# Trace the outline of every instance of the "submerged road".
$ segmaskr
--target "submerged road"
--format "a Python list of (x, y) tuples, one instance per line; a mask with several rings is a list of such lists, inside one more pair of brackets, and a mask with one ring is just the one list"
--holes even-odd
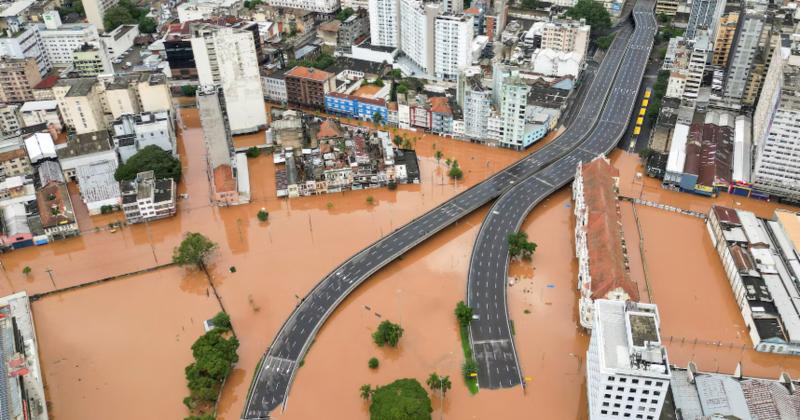
[[(424, 214), (372, 244), (337, 267), (317, 284), (299, 303), (278, 332), (259, 365), (245, 404), (241, 419), (267, 419), (271, 411), (285, 403), (298, 364), (306, 352), (318, 330), (336, 307), (357, 287), (374, 273), (425, 240), (509, 190), (516, 184), (565, 157), (586, 139), (585, 133), (579, 127), (588, 130), (594, 123), (585, 119), (577, 119), (567, 131), (535, 153), (524, 158)], [(596, 114), (602, 105), (605, 95), (596, 103), (597, 98), (588, 94), (586, 100), (594, 105), (581, 105)], [(632, 31), (628, 24), (619, 31), (620, 42), (626, 41)], [(614, 59), (604, 60), (603, 65), (611, 65)], [(596, 76), (593, 83), (604, 79)]]
[[(478, 365), (478, 383), (481, 388), (506, 388), (522, 383), (522, 375), (513, 341), (507, 309), (506, 288), (509, 259), (507, 235), (518, 231), (525, 218), (537, 204), (573, 179), (577, 165), (609, 152), (622, 138), (634, 107), (657, 27), (653, 14), (653, 0), (640, 0), (633, 9), (635, 30), (624, 48), (624, 57), (614, 80), (610, 95), (604, 105), (593, 109), (602, 109), (600, 119), (588, 135), (586, 141), (550, 166), (518, 183), (494, 203), (481, 226), (471, 257), (468, 275), (467, 302), (477, 316), (470, 324), (471, 347)], [(597, 119), (589, 112), (581, 112), (577, 119)]]

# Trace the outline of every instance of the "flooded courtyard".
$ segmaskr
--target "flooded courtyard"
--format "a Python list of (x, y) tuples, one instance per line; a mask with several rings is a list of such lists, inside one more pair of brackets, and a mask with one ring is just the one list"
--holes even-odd
[[(203, 141), (196, 109), (182, 109), (182, 120), (186, 127), (179, 139), (184, 178), (179, 187), (189, 198), (179, 201), (177, 217), (109, 232), (104, 227), (124, 215), (80, 216), (82, 237), (3, 255), (2, 294), (24, 289), (33, 294), (166, 264), (185, 231), (201, 232), (220, 245), (210, 264), (211, 276), (241, 342), (239, 362), (227, 382), (218, 408), (220, 419), (234, 420), (239, 416), (257, 362), (294, 306), (329, 270), (371, 242), (520, 158), (523, 154), (412, 132), (422, 175), (421, 185), (401, 185), (397, 190), (375, 189), (287, 200), (275, 198), (275, 172), (270, 155), (249, 160), (253, 203), (220, 209), (210, 206)], [(516, 280), (509, 290), (510, 312), (523, 374), (532, 378), (524, 394), (521, 387), (500, 391), (482, 391), (471, 397), (461, 380), (462, 352), (452, 308), (465, 296), (466, 274), (472, 246), (487, 206), (457, 223), (383, 269), (345, 300), (319, 333), (294, 381), (285, 413), (274, 413), (276, 418), (368, 418), (368, 406), (357, 396), (360, 384), (383, 384), (404, 376), (423, 381), (431, 371), (450, 376), (454, 386), (443, 402), (433, 395), (434, 411), (456, 419), (530, 418), (532, 412), (543, 418), (585, 418), (585, 354), (589, 337), (577, 328), (576, 265), (572, 240), (574, 227), (569, 190), (564, 189), (538, 206), (522, 227), (539, 246), (532, 262), (512, 264), (510, 275)], [(221, 309), (203, 275), (181, 268), (171, 267), (43, 298), (33, 304), (50, 407), (53, 419), (141, 419), (182, 418), (187, 412), (181, 401), (188, 393), (182, 371), (191, 358), (190, 344), (203, 332), (201, 322)], [(800, 362), (786, 357), (766, 357), (751, 350), (729, 287), (700, 219), (638, 206), (647, 271), (633, 259), (634, 277), (647, 278), (662, 317), (662, 331), (672, 360), (680, 365), (695, 359), (703, 370), (732, 371), (740, 359), (746, 374), (773, 377), (783, 370), (800, 377)], [(744, 207), (768, 217), (776, 205), (724, 195), (715, 200), (663, 190), (652, 180), (635, 180), (639, 158), (617, 152), (613, 160), (620, 169), (622, 193), (703, 212), (713, 203)], [(398, 322), (406, 329), (398, 349), (377, 348), (369, 335), (383, 318)], [(447, 178), (445, 164), (432, 158), (436, 149), (459, 162), (466, 177), (455, 184)], [(623, 211), (626, 239), (634, 245), (638, 240), (632, 209)], [(259, 222), (255, 215), (262, 206), (270, 212), (269, 222)], [(373, 356), (381, 360), (378, 370), (368, 369), (367, 360)], [(241, 142), (264, 140), (261, 132)], [(21, 274), (25, 265), (32, 267), (32, 275)]]

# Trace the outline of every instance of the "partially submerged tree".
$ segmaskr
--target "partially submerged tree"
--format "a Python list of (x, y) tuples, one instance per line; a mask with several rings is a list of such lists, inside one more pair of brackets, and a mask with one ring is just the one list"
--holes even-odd
[(537, 244), (528, 241), (528, 237), (526, 232), (518, 232), (514, 233), (510, 233), (507, 238), (509, 247), (509, 254), (513, 258), (520, 256), (524, 259), (529, 260), (537, 247)]
[(172, 262), (180, 266), (193, 265), (201, 269), (205, 269), (205, 259), (213, 252), (217, 245), (200, 233), (192, 232), (188, 232), (185, 236), (180, 245), (174, 248)]
[(387, 385), (376, 388), (372, 393), (372, 402), (370, 406), (370, 420), (430, 420), (433, 409), (427, 393), (416, 379), (405, 378), (397, 380)]
[(378, 346), (382, 347), (387, 344), (391, 347), (396, 347), (403, 334), (404, 330), (399, 324), (395, 324), (387, 320), (383, 320), (379, 325), (377, 330), (372, 334), (373, 340)]
[(455, 315), (460, 325), (465, 327), (468, 326), (472, 319), (473, 315), (473, 309), (465, 304), (464, 301), (459, 301), (456, 306), (455, 311)]

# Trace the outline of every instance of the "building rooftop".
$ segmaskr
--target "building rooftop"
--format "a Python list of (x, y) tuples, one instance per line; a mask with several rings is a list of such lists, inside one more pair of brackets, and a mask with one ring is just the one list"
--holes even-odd
[(75, 217), (67, 189), (65, 184), (51, 181), (37, 191), (37, 204), (41, 221), (44, 228), (48, 228), (60, 225), (74, 223)]
[(286, 76), (315, 80), (315, 81), (324, 82), (335, 76), (334, 74), (318, 69), (300, 66), (297, 66), (286, 72)]
[(54, 74), (55, 75), (50, 75), (43, 78), (40, 82), (36, 84), (33, 88), (37, 90), (50, 89), (56, 85), (59, 80), (59, 76)]
[(54, 86), (70, 86), (69, 90), (66, 96), (69, 97), (79, 97), (88, 95), (91, 91), (94, 85), (98, 82), (96, 78), (74, 78), (70, 79), (58, 79)]
[(633, 374), (665, 378), (669, 378), (669, 366), (665, 347), (660, 343), (658, 311), (655, 305), (632, 302), (627, 302), (598, 299), (595, 303), (595, 321), (593, 327), (593, 340), (597, 337), (600, 341), (602, 368), (607, 369), (612, 369), (623, 374), (627, 372)]
[(32, 101), (26, 102), (20, 107), (20, 112), (30, 112), (43, 110), (48, 111), (56, 110), (57, 106), (57, 102), (53, 100), (45, 100), (41, 101)]
[(589, 270), (591, 277), (592, 299), (602, 299), (612, 292), (621, 288), (634, 302), (639, 300), (638, 285), (631, 279), (626, 263), (627, 259), (624, 249), (624, 240), (621, 228), (621, 220), (618, 207), (617, 182), (619, 171), (603, 158), (598, 158), (582, 166), (583, 189), (588, 216), (586, 229), (587, 245), (589, 256)]
[(779, 222), (787, 237), (792, 243), (795, 249), (800, 253), (800, 213), (799, 213), (784, 209), (777, 209), (774, 214), (774, 218)]
[(86, 203), (98, 202), (116, 199), (121, 195), (119, 185), (114, 178), (114, 173), (117, 167), (116, 162), (110, 161), (103, 161), (91, 164), (79, 166), (76, 170), (81, 196)]
[(100, 152), (111, 150), (111, 146), (109, 133), (105, 130), (95, 132), (76, 135), (68, 140), (66, 146), (61, 148), (56, 151), (59, 159), (66, 159), (90, 154)]

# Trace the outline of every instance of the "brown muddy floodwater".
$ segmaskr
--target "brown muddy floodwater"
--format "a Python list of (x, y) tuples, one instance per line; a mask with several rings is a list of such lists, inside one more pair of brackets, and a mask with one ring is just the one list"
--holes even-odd
[[(122, 229), (114, 234), (101, 229), (122, 214), (93, 217), (80, 213), (83, 237), (18, 251), (1, 256), (4, 266), (0, 294), (23, 289), (33, 294), (54, 289), (45, 270), (51, 269), (58, 289), (169, 262), (172, 250), (186, 231), (202, 232), (220, 245), (210, 264), (212, 276), (241, 342), (239, 362), (226, 385), (219, 407), (219, 419), (238, 419), (257, 362), (296, 303), (328, 271), (371, 242), (514, 161), (523, 154), (433, 136), (405, 133), (415, 139), (422, 173), (422, 185), (401, 185), (397, 191), (378, 189), (287, 200), (274, 197), (274, 167), (269, 155), (249, 160), (253, 204), (222, 209), (209, 206), (205, 153), (196, 109), (182, 109), (182, 120), (187, 127), (178, 141), (185, 174), (179, 188), (190, 197), (180, 202), (177, 217)], [(349, 297), (321, 330), (292, 386), (286, 413), (274, 413), (278, 419), (367, 419), (367, 407), (357, 394), (363, 383), (384, 384), (400, 377), (414, 377), (423, 382), (431, 371), (450, 376), (454, 384), (444, 403), (444, 414), (454, 419), (537, 418), (581, 419), (585, 417), (584, 363), (588, 337), (577, 328), (572, 209), (567, 188), (538, 206), (522, 227), (539, 246), (532, 262), (511, 265), (511, 274), (517, 282), (509, 289), (510, 311), (516, 329), (516, 344), (524, 374), (533, 378), (524, 396), (521, 388), (469, 395), (460, 378), (461, 348), (453, 313), (454, 303), (464, 298), (469, 255), (486, 208), (459, 222), (384, 269)], [(220, 310), (216, 300), (208, 297), (208, 284), (198, 275), (176, 267), (45, 298), (33, 304), (39, 334), (41, 358), (53, 415), (55, 419), (174, 419), (187, 414), (180, 400), (187, 394), (183, 374), (193, 340), (203, 332), (199, 322)], [(661, 306), (664, 334), (733, 341), (742, 324), (713, 254), (707, 248), (701, 222), (691, 219), (677, 223), (681, 236), (664, 227), (677, 215), (643, 209), (639, 214), (645, 227), (646, 255), (655, 302)], [(380, 349), (370, 342), (370, 333), (382, 318), (400, 322), (406, 331), (398, 349)], [(643, 196), (695, 209), (709, 206), (712, 200), (665, 191), (647, 179)], [(640, 194), (641, 184), (632, 184), (637, 158), (620, 154), (614, 158), (621, 171), (623, 192)], [(433, 160), (434, 144), (446, 157), (458, 159), (466, 178), (456, 185), (447, 179), (444, 164)], [(764, 367), (764, 375), (773, 376), (792, 361), (748, 356), (744, 371), (754, 375), (757, 363)], [(742, 205), (767, 216), (775, 205), (742, 200)], [(695, 317), (714, 305), (722, 309), (702, 320), (716, 323), (705, 328)], [(670, 348), (674, 360), (691, 353), (686, 346)], [(262, 206), (270, 212), (269, 222), (260, 223), (255, 215)], [(367, 360), (375, 355), (381, 363), (376, 372), (367, 368)], [(695, 354), (710, 348), (720, 361), (721, 350), (698, 345)], [(439, 397), (432, 397), (436, 416), (442, 409)], [(34, 270), (28, 278), (20, 273), (27, 264)], [(704, 369), (714, 370), (700, 356), (696, 356)], [(259, 141), (260, 132), (241, 142)], [(681, 257), (680, 272), (672, 257)], [(715, 304), (702, 302), (711, 293)], [(366, 197), (373, 196), (375, 205), (367, 205)]]

